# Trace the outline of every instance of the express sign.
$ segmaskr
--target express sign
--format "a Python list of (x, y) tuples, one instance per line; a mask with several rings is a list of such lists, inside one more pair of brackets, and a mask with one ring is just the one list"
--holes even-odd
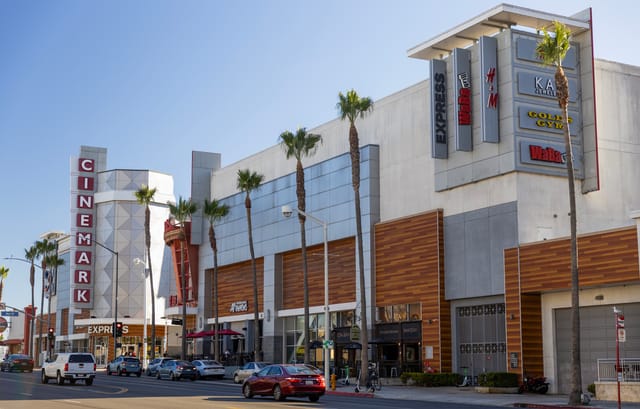
[(0, 334), (2, 331), (3, 333), (6, 328), (7, 330), (8, 324), (7, 320), (1, 317), (0, 318)]

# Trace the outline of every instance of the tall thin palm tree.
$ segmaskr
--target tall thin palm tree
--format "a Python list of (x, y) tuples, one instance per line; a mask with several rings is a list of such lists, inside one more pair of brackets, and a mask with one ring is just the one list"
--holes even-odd
[(36, 316), (35, 311), (35, 260), (37, 256), (37, 249), (35, 244), (28, 249), (25, 249), (25, 259), (30, 262), (30, 273), (29, 280), (31, 288), (31, 308), (30, 327), (29, 348), (29, 352), (33, 357), (33, 341), (35, 329), (35, 320)]
[(36, 242), (35, 245), (38, 257), (40, 257), (40, 263), (42, 272), (40, 312), (39, 331), (39, 339), (37, 353), (36, 357), (40, 355), (42, 349), (43, 333), (43, 323), (44, 301), (45, 279), (45, 273), (47, 270), (47, 262), (49, 257), (55, 250), (55, 242), (49, 240), (45, 239)]
[(373, 110), (373, 101), (367, 97), (360, 97), (355, 90), (351, 89), (344, 94), (340, 92), (338, 98), (337, 108), (342, 120), (347, 119), (349, 122), (349, 141), (352, 176), (352, 182), (354, 193), (357, 245), (359, 273), (359, 284), (361, 308), (361, 342), (362, 346), (361, 351), (361, 371), (362, 383), (366, 385), (368, 374), (368, 331), (367, 308), (365, 282), (364, 259), (360, 196), (360, 156), (358, 132), (355, 123), (357, 117), (364, 118), (365, 115)]
[(536, 52), (545, 65), (555, 66), (556, 93), (558, 104), (562, 111), (563, 132), (565, 145), (565, 154), (567, 169), (570, 211), (571, 259), (572, 340), (571, 365), (571, 390), (569, 396), (569, 405), (577, 405), (581, 403), (582, 385), (580, 355), (580, 326), (579, 303), (579, 277), (577, 249), (577, 222), (573, 158), (570, 133), (568, 108), (569, 102), (569, 83), (561, 64), (570, 48), (570, 30), (562, 23), (554, 21), (554, 36), (545, 29), (543, 31), (543, 37), (537, 45)]
[[(150, 220), (150, 203), (152, 202), (157, 189), (142, 185), (135, 193), (136, 198), (138, 203), (145, 206), (145, 223), (144, 221), (145, 236), (146, 258), (147, 262), (145, 267), (148, 267), (150, 285), (151, 301), (151, 316), (151, 361), (155, 358), (156, 339), (155, 300), (155, 293), (150, 249), (151, 245)], [(144, 289), (146, 294), (146, 276)], [(145, 315), (144, 320), (144, 325), (147, 325)], [(146, 350), (144, 355), (146, 358)]]
[[(305, 128), (298, 128), (296, 132), (285, 131), (280, 134), (280, 143), (285, 153), (287, 159), (296, 158), (296, 184), (297, 206), (302, 212), (298, 212), (298, 216), (300, 225), (301, 245), (303, 264), (304, 312), (304, 330), (303, 334), (304, 346), (304, 364), (310, 364), (309, 349), (310, 336), (309, 333), (309, 305), (308, 266), (305, 224), (306, 218), (303, 213), (306, 212), (306, 197), (304, 170), (301, 158), (311, 156), (316, 152), (319, 145), (322, 141), (322, 137), (316, 134), (308, 133)], [(325, 323), (325, 331), (329, 330), (329, 323)]]
[(218, 252), (217, 241), (215, 233), (214, 225), (228, 215), (230, 209), (228, 205), (222, 203), (215, 199), (210, 200), (204, 199), (203, 213), (209, 222), (209, 229), (208, 233), (209, 237), (209, 241), (213, 254), (213, 263), (214, 267), (213, 272), (213, 301), (215, 322), (214, 323), (215, 332), (214, 339), (214, 360), (220, 361), (219, 334), (218, 288)]
[(10, 269), (4, 266), (0, 266), (0, 302), (2, 299), (2, 295), (4, 283), (4, 279), (8, 278), (7, 277)]
[(245, 202), (248, 230), (248, 236), (253, 276), (254, 319), (254, 357), (257, 361), (261, 359), (261, 352), (259, 328), (259, 314), (258, 295), (257, 272), (253, 240), (252, 229), (251, 210), (252, 204), (250, 194), (259, 188), (265, 176), (249, 169), (238, 170), (237, 177), (237, 188), (241, 191), (245, 193)]
[(181, 230), (180, 250), (180, 266), (181, 286), (182, 308), (182, 338), (181, 359), (186, 359), (187, 345), (187, 326), (187, 300), (185, 262), (185, 251), (188, 251), (188, 240), (185, 229), (185, 223), (191, 220), (191, 216), (197, 211), (197, 204), (190, 199), (186, 200), (180, 197), (177, 204), (168, 203), (171, 214), (178, 224)]

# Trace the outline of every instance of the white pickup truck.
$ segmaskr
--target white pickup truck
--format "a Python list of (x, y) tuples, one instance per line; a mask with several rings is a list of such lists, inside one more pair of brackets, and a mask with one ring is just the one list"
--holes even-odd
[(90, 353), (58, 353), (53, 358), (46, 360), (42, 367), (41, 382), (44, 384), (48, 383), (49, 379), (56, 379), (58, 385), (63, 385), (66, 379), (73, 385), (77, 380), (82, 380), (88, 386), (92, 385), (96, 374), (96, 366), (95, 357)]

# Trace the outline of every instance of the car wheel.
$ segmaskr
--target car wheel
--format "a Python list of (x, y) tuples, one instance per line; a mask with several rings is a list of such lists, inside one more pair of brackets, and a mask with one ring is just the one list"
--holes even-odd
[(43, 384), (47, 384), (49, 380), (45, 373), (44, 368), (41, 373), (41, 383)]
[(248, 399), (252, 398), (253, 396), (250, 385), (247, 383), (246, 382), (243, 386), (243, 396)]
[(128, 377), (130, 376), (130, 373), (128, 372), (127, 371), (125, 375)]
[(89, 378), (85, 380), (85, 385), (87, 386), (91, 386), (93, 383), (93, 379), (91, 378)]
[(143, 372), (139, 372), (135, 375), (138, 377), (141, 377), (142, 373)]
[(318, 395), (310, 395), (309, 398), (310, 401), (313, 402), (317, 402), (319, 400), (320, 396)]
[(234, 383), (239, 384), (241, 382), (240, 379), (239, 375), (235, 374), (237, 375), (234, 375)]
[(75, 379), (70, 379), (69, 381), (71, 385), (75, 385), (76, 381)]
[(285, 396), (282, 394), (281, 387), (278, 385), (277, 384), (274, 388), (273, 393), (274, 399), (277, 401), (281, 401), (285, 400)]
[(196, 376), (192, 376), (190, 379), (191, 381), (195, 381), (196, 380)]
[(108, 365), (107, 368), (106, 373), (109, 377), (111, 374), (111, 372)]
[(120, 369), (117, 370), (117, 375), (120, 376), (121, 376), (122, 373)]
[(58, 385), (63, 385), (64, 383), (64, 379), (61, 374), (60, 372), (57, 372), (56, 380)]
[(156, 374), (156, 377), (158, 380), (162, 378), (161, 377), (159, 370)]
[(170, 380), (172, 381), (176, 381), (178, 380), (174, 373), (172, 371), (169, 376)]
[(145, 373), (146, 373), (147, 376), (151, 376), (152, 374), (150, 370), (148, 368)]

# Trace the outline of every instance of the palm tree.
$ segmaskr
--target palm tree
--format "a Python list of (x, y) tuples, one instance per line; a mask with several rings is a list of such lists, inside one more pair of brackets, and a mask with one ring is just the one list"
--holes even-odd
[(49, 257), (55, 250), (55, 241), (50, 241), (46, 239), (46, 238), (40, 241), (36, 241), (35, 245), (36, 249), (36, 256), (41, 258), (41, 263), (42, 274), (41, 291), (40, 315), (39, 328), (39, 347), (36, 351), (39, 357), (41, 351), (43, 328), (43, 322), (42, 318), (44, 309), (44, 300), (45, 278), (45, 272), (47, 269), (47, 264)]
[(186, 284), (185, 259), (184, 252), (188, 251), (187, 238), (185, 230), (185, 223), (191, 220), (191, 216), (197, 211), (197, 204), (191, 201), (191, 199), (187, 200), (180, 197), (177, 204), (168, 203), (171, 215), (172, 215), (180, 227), (181, 233), (180, 250), (180, 265), (181, 285), (182, 307), (182, 344), (181, 359), (186, 359), (187, 341), (186, 335), (187, 315), (187, 299)]
[[(143, 185), (134, 193), (138, 203), (145, 206), (145, 220), (144, 224), (145, 234), (145, 243), (147, 255), (147, 262), (145, 267), (148, 267), (149, 275), (152, 308), (151, 315), (151, 360), (155, 358), (156, 339), (155, 316), (155, 295), (150, 248), (151, 244), (150, 223), (150, 209), (149, 205), (152, 201), (157, 189), (155, 188), (152, 189), (147, 186)], [(145, 314), (144, 320), (144, 324), (146, 328), (146, 315)], [(144, 289), (146, 294), (146, 276)], [(144, 355), (146, 358), (146, 350)]]
[(37, 249), (35, 244), (28, 249), (25, 249), (25, 259), (30, 262), (30, 273), (29, 280), (31, 288), (31, 306), (30, 329), (29, 350), (31, 355), (33, 356), (33, 341), (35, 329), (35, 319), (36, 315), (34, 314), (35, 308), (35, 292), (34, 288), (35, 280), (35, 260), (37, 256)]
[(0, 302), (2, 299), (2, 293), (3, 291), (4, 279), (8, 276), (9, 270), (10, 269), (4, 266), (0, 266)]
[(214, 267), (213, 274), (213, 296), (215, 323), (214, 324), (215, 331), (214, 346), (214, 359), (219, 362), (220, 359), (218, 325), (219, 325), (218, 320), (219, 316), (218, 307), (218, 253), (216, 236), (215, 235), (214, 224), (228, 215), (229, 211), (229, 206), (221, 203), (215, 199), (211, 200), (205, 199), (203, 209), (203, 213), (209, 222), (209, 233), (208, 231), (210, 245), (213, 253), (213, 263)]
[(579, 304), (579, 275), (577, 255), (577, 221), (575, 197), (575, 189), (573, 159), (570, 134), (568, 109), (569, 99), (569, 89), (568, 80), (561, 65), (570, 47), (570, 30), (560, 22), (554, 21), (555, 36), (550, 35), (546, 29), (543, 30), (543, 37), (535, 50), (545, 65), (555, 66), (555, 72), (556, 92), (558, 104), (562, 111), (563, 132), (564, 136), (569, 191), (571, 243), (571, 277), (572, 321), (571, 390), (569, 396), (569, 405), (577, 405), (581, 404), (582, 386), (580, 356), (580, 327)]
[(238, 170), (237, 187), (239, 190), (245, 193), (245, 204), (248, 229), (248, 236), (253, 276), (254, 319), (254, 357), (257, 361), (261, 359), (260, 353), (261, 353), (259, 334), (259, 314), (258, 295), (257, 276), (255, 255), (253, 242), (251, 212), (252, 205), (250, 195), (251, 192), (258, 189), (264, 179), (264, 175), (246, 169), (244, 170)]
[(367, 97), (359, 97), (355, 90), (346, 91), (346, 95), (340, 92), (337, 106), (342, 120), (348, 119), (350, 125), (349, 132), (349, 140), (352, 176), (352, 182), (354, 193), (356, 228), (359, 271), (359, 284), (361, 307), (361, 342), (362, 346), (361, 353), (361, 371), (362, 383), (366, 385), (368, 374), (368, 331), (367, 308), (365, 288), (365, 278), (361, 212), (360, 197), (360, 156), (358, 132), (355, 125), (355, 120), (359, 117), (363, 119), (365, 115), (373, 110), (373, 101)]
[[(302, 163), (302, 158), (314, 155), (323, 138), (318, 134), (307, 133), (305, 128), (299, 128), (295, 134), (289, 131), (286, 131), (280, 134), (280, 142), (287, 159), (292, 157), (296, 159), (296, 184), (297, 208), (303, 212), (298, 212), (298, 216), (300, 225), (301, 243), (301, 249), (303, 261), (304, 313), (304, 331), (303, 335), (304, 345), (304, 364), (310, 364), (309, 349), (310, 336), (309, 333), (309, 322), (308, 269), (306, 245), (305, 218), (304, 213), (306, 210), (304, 169)], [(329, 323), (325, 323), (325, 331), (329, 330)]]

